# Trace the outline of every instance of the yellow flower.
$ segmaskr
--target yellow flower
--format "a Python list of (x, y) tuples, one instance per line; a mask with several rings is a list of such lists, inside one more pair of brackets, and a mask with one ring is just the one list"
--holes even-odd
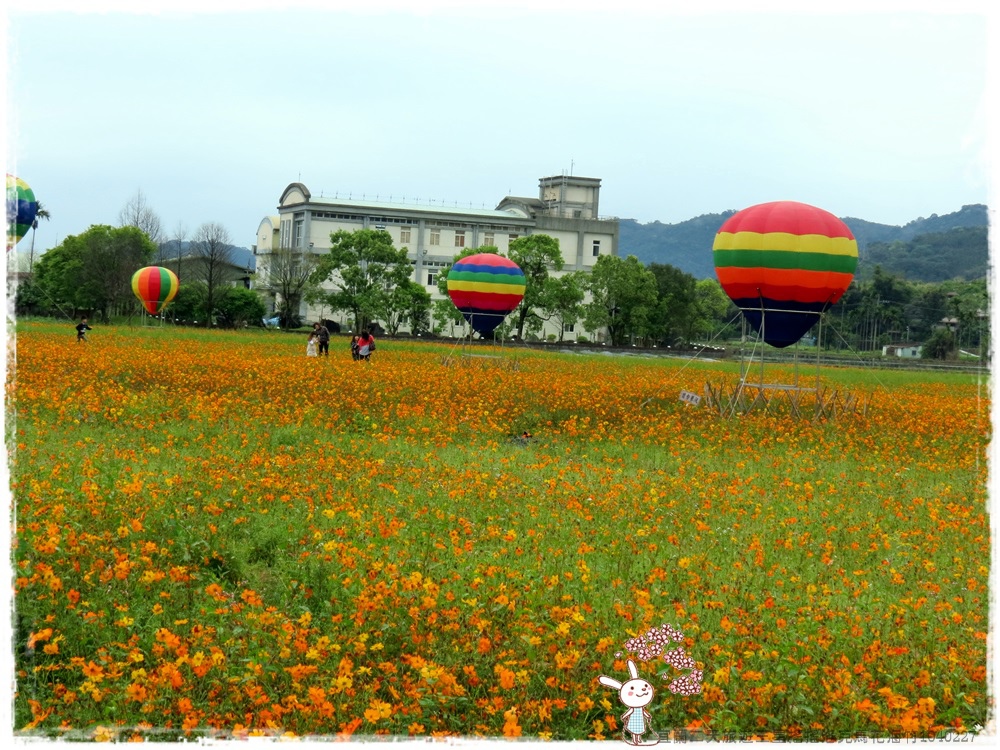
[(388, 718), (391, 714), (391, 706), (387, 703), (376, 699), (372, 701), (369, 707), (365, 710), (364, 715), (367, 720), (371, 723), (375, 723), (383, 718)]
[(94, 729), (93, 739), (97, 742), (111, 742), (115, 740), (115, 731), (107, 727), (99, 726)]

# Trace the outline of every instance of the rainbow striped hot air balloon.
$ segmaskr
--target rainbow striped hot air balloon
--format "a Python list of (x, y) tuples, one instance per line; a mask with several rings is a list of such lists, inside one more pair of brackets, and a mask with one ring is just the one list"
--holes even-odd
[(140, 300), (147, 311), (152, 315), (158, 314), (175, 296), (179, 288), (179, 282), (177, 277), (171, 270), (161, 267), (144, 267), (134, 273), (131, 281), (133, 293)]
[(507, 314), (514, 310), (523, 298), (525, 291), (525, 277), (519, 266), (505, 257), (490, 253), (482, 253), (460, 259), (447, 272), (447, 287), (449, 296), (473, 329), (485, 337), (491, 336)]
[(7, 251), (11, 250), (26, 234), (35, 220), (38, 206), (34, 193), (25, 181), (7, 173), (6, 184), (7, 237)]
[(733, 215), (719, 229), (713, 245), (714, 264), (721, 286), (767, 343), (780, 348), (796, 343), (819, 319), (820, 314), (841, 298), (852, 280), (858, 259), (857, 243), (849, 228), (837, 217), (817, 207), (793, 201), (779, 201), (752, 206)]

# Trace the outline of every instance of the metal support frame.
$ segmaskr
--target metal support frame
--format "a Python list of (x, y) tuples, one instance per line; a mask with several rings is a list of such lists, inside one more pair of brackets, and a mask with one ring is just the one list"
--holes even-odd
[[(500, 353), (494, 354), (472, 353), (472, 349), (474, 341), (473, 336), (475, 332), (468, 320), (469, 330), (468, 335), (458, 339), (450, 352), (442, 358), (441, 363), (446, 366), (457, 364), (468, 366), (478, 363), (487, 364), (491, 361), (495, 361), (498, 365), (516, 370), (520, 368), (516, 359), (511, 361), (502, 356), (506, 342), (502, 337), (498, 347), (494, 336), (494, 349), (499, 348)], [(455, 350), (461, 346), (461, 350), (456, 357)], [(497, 317), (505, 318), (506, 314), (496, 314)], [(474, 315), (492, 315), (487, 313), (477, 313)], [(507, 364), (509, 360), (511, 364)]]
[[(740, 376), (735, 388), (727, 390), (723, 387), (716, 388), (705, 383), (705, 398), (708, 405), (718, 408), (721, 416), (728, 418), (758, 409), (766, 413), (786, 404), (791, 414), (797, 417), (811, 416), (814, 420), (833, 418), (846, 413), (867, 413), (868, 400), (853, 393), (824, 388), (821, 383), (820, 341), (822, 336), (825, 314), (829, 304), (820, 312), (764, 309), (763, 302), (759, 308), (740, 308), (741, 312), (749, 309), (761, 314), (760, 329), (748, 358), (744, 347), (749, 329), (747, 318), (743, 314), (740, 351)], [(815, 386), (800, 385), (799, 355), (796, 350), (793, 359), (794, 379), (791, 384), (765, 382), (765, 359), (764, 340), (767, 312), (805, 314), (818, 316)], [(755, 383), (753, 373), (754, 355), (759, 356), (760, 365)]]

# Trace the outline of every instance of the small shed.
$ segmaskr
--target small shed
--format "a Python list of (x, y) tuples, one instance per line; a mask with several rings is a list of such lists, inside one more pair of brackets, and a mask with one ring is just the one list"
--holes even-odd
[(892, 344), (883, 346), (882, 352), (883, 356), (894, 356), (904, 358), (920, 358), (922, 351), (922, 345), (912, 344)]

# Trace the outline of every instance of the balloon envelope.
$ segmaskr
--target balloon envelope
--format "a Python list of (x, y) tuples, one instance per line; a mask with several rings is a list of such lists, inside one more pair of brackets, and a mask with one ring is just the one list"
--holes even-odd
[(7, 248), (9, 252), (25, 235), (35, 220), (38, 206), (33, 192), (26, 182), (12, 175), (7, 174), (6, 190), (7, 212)]
[(713, 246), (714, 264), (721, 286), (767, 343), (780, 348), (795, 343), (818, 321), (820, 313), (841, 298), (852, 280), (858, 259), (857, 244), (852, 232), (839, 218), (824, 210), (807, 204), (791, 201), (778, 201), (749, 207), (733, 215), (718, 230)]
[(507, 314), (514, 310), (523, 298), (525, 291), (525, 278), (521, 269), (512, 261), (504, 257), (489, 253), (482, 253), (460, 259), (448, 270), (447, 281), (448, 292), (453, 302), (469, 323), (471, 327), (485, 337), (491, 335)]
[(156, 315), (174, 298), (179, 288), (179, 282), (176, 275), (169, 269), (161, 267), (144, 267), (135, 272), (132, 278), (132, 291), (151, 315)]

